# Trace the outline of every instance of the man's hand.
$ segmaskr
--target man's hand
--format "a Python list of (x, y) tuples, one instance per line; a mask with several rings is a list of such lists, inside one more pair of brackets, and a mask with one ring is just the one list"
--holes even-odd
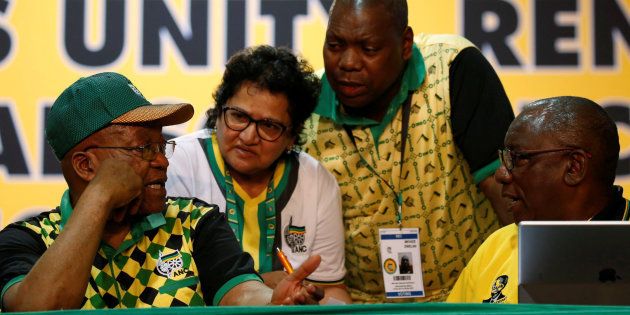
[(280, 282), (288, 276), (288, 273), (284, 271), (272, 271), (270, 272), (262, 273), (261, 276), (263, 280), (265, 285), (272, 289), (276, 288), (279, 282)]
[(108, 203), (112, 212), (111, 219), (115, 222), (120, 222), (128, 214), (132, 215), (138, 212), (138, 208), (141, 201), (138, 197), (140, 196), (144, 187), (143, 178), (148, 170), (148, 167), (132, 167), (129, 163), (139, 163), (136, 161), (129, 161), (125, 159), (120, 159), (110, 158), (102, 161), (95, 176), (86, 189), (96, 189), (109, 199)]
[(309, 257), (295, 272), (287, 276), (279, 282), (273, 291), (267, 286), (261, 282), (257, 281), (246, 281), (239, 284), (234, 287), (225, 294), (221, 300), (219, 305), (225, 306), (232, 305), (259, 305), (272, 304), (281, 305), (304, 304), (316, 304), (323, 298), (324, 294), (322, 289), (310, 284), (303, 284), (303, 280), (309, 275), (316, 270), (321, 261), (321, 257), (317, 255)]
[(324, 297), (324, 293), (322, 289), (310, 284), (304, 284), (303, 280), (316, 270), (321, 261), (321, 257), (318, 254), (310, 257), (296, 270), (281, 281), (278, 284), (274, 290), (271, 300), (271, 304), (283, 305), (302, 304), (317, 304)]

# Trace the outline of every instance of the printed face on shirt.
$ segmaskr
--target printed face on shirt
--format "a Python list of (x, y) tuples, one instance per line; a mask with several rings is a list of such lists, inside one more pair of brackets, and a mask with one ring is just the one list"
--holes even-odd
[[(509, 209), (512, 213), (516, 223), (528, 220), (568, 220), (571, 216), (571, 211), (565, 208), (561, 197), (568, 195), (567, 188), (564, 182), (565, 167), (569, 151), (557, 151), (543, 154), (535, 154), (530, 157), (526, 155), (515, 159), (513, 168), (510, 172), (502, 165), (495, 174), (495, 179), (502, 184), (502, 196), (507, 199)], [(529, 123), (522, 121), (516, 121), (510, 126), (505, 139), (505, 147), (517, 153), (552, 149), (562, 147), (552, 134), (537, 132)]]
[(387, 107), (392, 98), (396, 95), (400, 86), (400, 80), (404, 71), (406, 62), (411, 57), (412, 33), (409, 28), (409, 36), (404, 36), (394, 27), (390, 16), (382, 12), (383, 8), (379, 5), (355, 8), (347, 5), (337, 4), (334, 8), (329, 20), (323, 52), (326, 76), (338, 99), (345, 107), (370, 109)]
[[(295, 140), (290, 131), (291, 121), (288, 111), (289, 105), (286, 95), (279, 93), (272, 93), (265, 89), (261, 89), (251, 82), (246, 81), (242, 83), (236, 93), (227, 101), (225, 106), (236, 110), (240, 113), (249, 116), (255, 120), (265, 120), (280, 124), (288, 128), (274, 141), (270, 141), (260, 138), (256, 123), (252, 121), (246, 128), (240, 131), (233, 130), (226, 125), (223, 112), (219, 118), (216, 125), (216, 132), (219, 149), (228, 169), (234, 177), (243, 176), (266, 176), (272, 174), (274, 162), (293, 144)], [(243, 115), (241, 119), (248, 119)]]

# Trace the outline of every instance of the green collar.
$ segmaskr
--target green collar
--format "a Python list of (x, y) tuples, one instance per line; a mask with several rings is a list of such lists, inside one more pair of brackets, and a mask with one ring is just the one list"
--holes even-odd
[[(258, 272), (263, 273), (273, 271), (273, 246), (276, 240), (277, 219), (276, 200), (280, 199), (285, 191), (289, 182), (289, 178), (293, 168), (293, 164), (292, 159), (283, 154), (280, 158), (275, 167), (273, 175), (268, 184), (266, 196), (264, 203), (265, 212), (258, 215), (261, 233), (260, 237), (259, 258)], [(244, 203), (243, 196), (239, 196), (234, 188), (234, 183), (232, 178), (229, 174), (219, 150), (216, 138), (216, 133), (212, 130), (211, 137), (204, 140), (206, 152), (208, 159), (209, 165), (218, 184), (225, 193), (227, 221), (243, 250), (242, 244), (244, 225)], [(279, 181), (275, 182), (278, 176), (280, 177)]]
[[(131, 231), (131, 236), (127, 235), (117, 252), (120, 252), (127, 248), (138, 241), (146, 231), (154, 229), (166, 224), (166, 221), (163, 213), (159, 212), (144, 217), (139, 221), (135, 222), (132, 226)], [(73, 209), (70, 198), (69, 189), (67, 189), (61, 198), (60, 207), (61, 218), (60, 229), (61, 231), (68, 221), (73, 211)]]
[(412, 56), (405, 70), (399, 91), (392, 101), (381, 123), (364, 117), (355, 117), (346, 115), (340, 111), (340, 107), (334, 91), (332, 89), (324, 73), (322, 77), (322, 88), (315, 111), (316, 114), (330, 119), (336, 124), (343, 125), (364, 126), (368, 126), (372, 129), (373, 137), (377, 140), (384, 129), (391, 121), (402, 104), (406, 99), (410, 91), (415, 91), (420, 87), (425, 78), (425, 66), (422, 54), (414, 42), (412, 49)]

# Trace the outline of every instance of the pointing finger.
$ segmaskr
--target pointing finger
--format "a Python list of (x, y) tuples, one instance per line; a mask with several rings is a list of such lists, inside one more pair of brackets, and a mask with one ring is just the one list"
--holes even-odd
[(321, 256), (317, 255), (313, 255), (308, 258), (302, 265), (287, 277), (287, 281), (295, 281), (299, 282), (303, 280), (316, 270), (321, 262)]

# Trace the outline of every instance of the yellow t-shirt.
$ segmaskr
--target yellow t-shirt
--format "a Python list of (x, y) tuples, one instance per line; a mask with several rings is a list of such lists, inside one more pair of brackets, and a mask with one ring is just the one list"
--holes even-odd
[(464, 303), (495, 303), (518, 304), (518, 228), (516, 224), (511, 224), (496, 231), (481, 245), (469, 263), (464, 269), (447, 299), (447, 302)]

